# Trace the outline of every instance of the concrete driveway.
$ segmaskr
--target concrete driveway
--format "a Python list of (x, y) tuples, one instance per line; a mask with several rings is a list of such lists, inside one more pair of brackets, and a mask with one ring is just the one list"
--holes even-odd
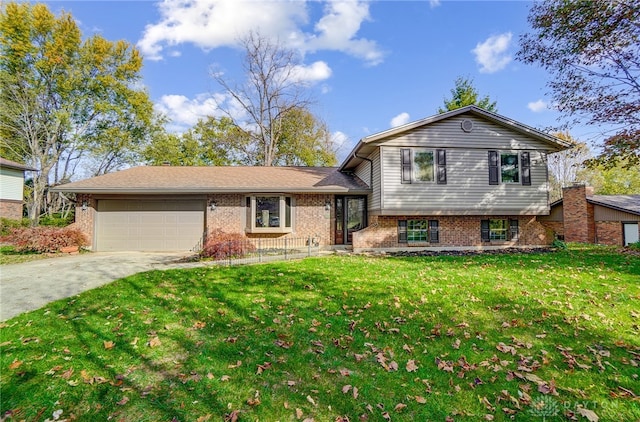
[(0, 322), (24, 312), (38, 309), (50, 302), (75, 295), (85, 291), (133, 274), (154, 269), (189, 268), (204, 265), (196, 262), (192, 263), (179, 262), (189, 254), (181, 253), (154, 253), (132, 252), (103, 253), (98, 252), (58, 257), (24, 263), (0, 266)]

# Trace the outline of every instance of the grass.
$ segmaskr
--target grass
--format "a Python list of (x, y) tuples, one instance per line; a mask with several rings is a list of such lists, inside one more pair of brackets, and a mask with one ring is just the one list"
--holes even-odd
[(14, 246), (8, 245), (0, 246), (0, 265), (4, 265), (20, 263), (43, 259), (48, 258), (52, 256), (51, 254), (44, 254), (37, 252), (20, 252), (16, 251)]
[(6, 321), (0, 330), (1, 412), (18, 420), (73, 419), (84, 420), (167, 421), (236, 420), (240, 421), (473, 420), (561, 420), (640, 421), (640, 328), (640, 258), (619, 253), (610, 248), (572, 246), (566, 251), (530, 254), (408, 258), (352, 256), (337, 256), (255, 266), (144, 272)]

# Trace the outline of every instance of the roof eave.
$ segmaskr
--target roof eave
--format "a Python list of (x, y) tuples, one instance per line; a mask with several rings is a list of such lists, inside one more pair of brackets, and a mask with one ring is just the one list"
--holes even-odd
[(220, 194), (237, 193), (241, 194), (260, 193), (321, 193), (330, 194), (334, 193), (338, 194), (349, 193), (368, 193), (372, 189), (341, 187), (336, 186), (316, 188), (284, 188), (280, 187), (260, 188), (254, 188), (250, 187), (242, 188), (179, 188), (165, 189), (151, 188), (78, 188), (59, 186), (50, 190), (53, 192), (69, 192), (83, 194), (125, 194), (129, 195), (134, 194), (140, 195), (167, 194), (179, 195), (184, 194)]

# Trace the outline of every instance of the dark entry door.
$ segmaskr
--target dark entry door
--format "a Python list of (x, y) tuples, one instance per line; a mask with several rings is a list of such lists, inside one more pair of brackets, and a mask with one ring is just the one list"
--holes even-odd
[(336, 226), (335, 240), (336, 244), (352, 244), (352, 233), (366, 227), (366, 197), (362, 196), (336, 196)]

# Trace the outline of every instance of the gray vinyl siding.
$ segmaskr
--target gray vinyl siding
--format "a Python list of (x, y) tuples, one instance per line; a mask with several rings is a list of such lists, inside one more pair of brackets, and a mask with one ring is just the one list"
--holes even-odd
[(22, 201), (23, 199), (24, 173), (22, 170), (18, 170), (7, 168), (0, 168), (0, 199)]
[(380, 149), (378, 149), (368, 157), (372, 160), (373, 164), (373, 182), (371, 186), (372, 190), (372, 194), (369, 196), (369, 200), (368, 209), (372, 211), (374, 210), (378, 210), (382, 207), (381, 200), (382, 183), (381, 182), (381, 168), (380, 153)]
[[(458, 116), (418, 128), (412, 131), (402, 133), (395, 136), (376, 142), (386, 147), (397, 146), (408, 147), (455, 148), (473, 149), (518, 150), (533, 150), (552, 151), (553, 149), (547, 144), (489, 121), (467, 114), (463, 114)], [(473, 120), (474, 126), (472, 131), (468, 133), (461, 129), (462, 120)]]
[[(531, 169), (531, 187), (520, 184), (509, 184), (489, 185), (488, 174), (488, 149), (494, 150), (520, 152), (510, 148), (498, 148), (495, 143), (490, 143), (477, 141), (476, 145), (481, 143), (485, 149), (463, 149), (453, 146), (457, 143), (440, 138), (437, 144), (429, 144), (415, 137), (412, 142), (399, 143), (398, 146), (389, 146), (390, 142), (380, 148), (383, 172), (381, 179), (383, 199), (382, 214), (396, 214), (400, 213), (415, 214), (450, 215), (543, 215), (549, 213), (546, 161), (543, 153), (530, 149)], [(432, 182), (401, 184), (401, 158), (400, 147), (415, 146), (436, 148), (441, 148), (447, 144), (446, 153), (447, 185), (440, 185)], [(502, 147), (511, 145), (521, 147), (528, 145), (524, 140), (507, 144), (496, 142)]]
[(372, 164), (368, 161), (364, 160), (354, 169), (354, 174), (369, 186), (371, 186), (371, 166)]

